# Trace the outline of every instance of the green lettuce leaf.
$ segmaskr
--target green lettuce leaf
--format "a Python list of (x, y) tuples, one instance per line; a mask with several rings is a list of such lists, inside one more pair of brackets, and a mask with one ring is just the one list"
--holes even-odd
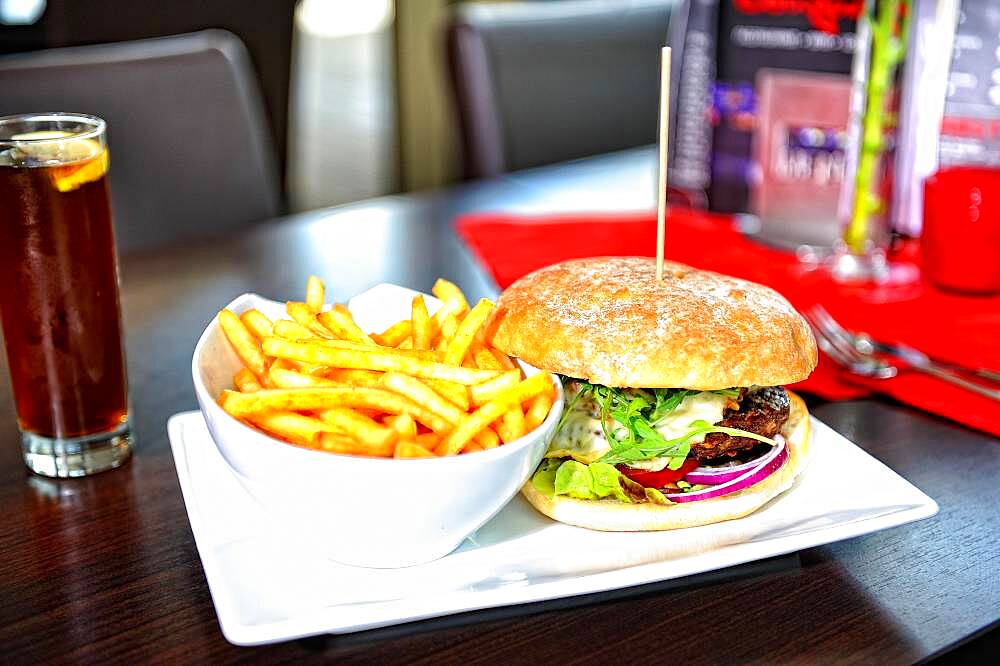
[(630, 501), (622, 487), (620, 472), (611, 465), (604, 463), (596, 463), (586, 465), (570, 459), (549, 459), (542, 462), (532, 478), (532, 484), (538, 492), (546, 496), (564, 495), (580, 499), (602, 499), (608, 497), (613, 497), (625, 502)]
[(538, 492), (549, 497), (560, 495), (581, 499), (593, 500), (611, 498), (627, 503), (646, 501), (661, 504), (670, 504), (669, 500), (656, 490), (645, 488), (622, 475), (613, 465), (597, 462), (587, 465), (571, 459), (550, 459), (543, 461), (530, 481)]
[(624, 501), (628, 501), (627, 497), (623, 491), (619, 479), (621, 473), (611, 465), (599, 462), (588, 465), (572, 460), (565, 460), (559, 467), (555, 476), (554, 493), (558, 495), (565, 495), (580, 499), (600, 499), (611, 496)]
[(594, 481), (588, 466), (573, 460), (568, 460), (561, 465), (556, 473), (554, 490), (556, 494), (569, 496), (581, 499), (594, 499), (598, 497), (594, 489)]
[(556, 474), (561, 462), (560, 460), (552, 459), (545, 459), (541, 464), (532, 477), (532, 484), (539, 493), (548, 497), (553, 497), (555, 494), (555, 482)]
[(611, 497), (621, 502), (651, 502), (655, 504), (668, 504), (672, 503), (660, 491), (653, 488), (646, 488), (625, 476), (612, 465), (605, 463), (597, 462), (586, 465), (571, 459), (558, 460), (552, 458), (543, 461), (531, 478), (531, 483), (538, 492), (548, 497), (559, 495), (581, 499), (599, 500)]

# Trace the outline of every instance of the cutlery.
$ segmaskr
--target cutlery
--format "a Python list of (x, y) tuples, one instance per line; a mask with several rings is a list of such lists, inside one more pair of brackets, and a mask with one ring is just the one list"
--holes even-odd
[(848, 330), (835, 320), (822, 305), (815, 305), (812, 309), (815, 319), (823, 324), (824, 329), (833, 332), (839, 337), (846, 338), (858, 352), (868, 355), (880, 353), (903, 359), (909, 366), (926, 367), (936, 366), (940, 369), (955, 372), (962, 372), (1000, 383), (1000, 372), (982, 368), (968, 367), (958, 364), (934, 359), (914, 347), (901, 343), (888, 343), (876, 340), (866, 333)]
[[(835, 322), (825, 310), (820, 313), (814, 308), (805, 314), (821, 350), (838, 363), (857, 375), (879, 379), (891, 378), (898, 374), (898, 367), (870, 353), (864, 353), (855, 346), (852, 336)], [(1000, 390), (995, 390), (967, 380), (934, 364), (924, 365), (908, 365), (909, 368), (931, 375), (941, 380), (961, 387), (1000, 402)]]
[(824, 333), (812, 320), (807, 317), (815, 338), (820, 349), (836, 362), (854, 374), (879, 379), (886, 379), (896, 376), (898, 372), (897, 368), (882, 360), (869, 355), (860, 354), (851, 347), (845, 347), (835, 342)]

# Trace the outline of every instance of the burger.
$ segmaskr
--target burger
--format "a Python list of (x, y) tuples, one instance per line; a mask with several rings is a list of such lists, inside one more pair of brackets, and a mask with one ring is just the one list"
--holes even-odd
[(573, 260), (543, 268), (515, 282), (499, 298), (488, 333), (496, 348), (561, 377), (567, 404), (544, 459), (521, 492), (538, 511), (565, 523), (606, 531), (664, 530), (709, 524), (749, 515), (791, 487), (808, 462), (809, 418), (804, 402), (782, 386), (806, 378), (817, 364), (816, 344), (807, 323), (781, 295), (763, 285), (666, 261), (661, 281), (656, 279), (654, 260), (636, 257), (607, 257)]

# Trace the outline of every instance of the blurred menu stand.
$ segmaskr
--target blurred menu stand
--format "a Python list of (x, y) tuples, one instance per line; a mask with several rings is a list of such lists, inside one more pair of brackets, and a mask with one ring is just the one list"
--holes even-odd
[(671, 22), (669, 40), (675, 49), (674, 95), (671, 183), (707, 194), (711, 210), (733, 213), (754, 213), (760, 221), (759, 236), (771, 243), (793, 247), (801, 243), (830, 246), (838, 236), (837, 201), (845, 170), (845, 148), (856, 19), (864, 3), (859, 0), (817, 0), (811, 3), (746, 0), (688, 0)]

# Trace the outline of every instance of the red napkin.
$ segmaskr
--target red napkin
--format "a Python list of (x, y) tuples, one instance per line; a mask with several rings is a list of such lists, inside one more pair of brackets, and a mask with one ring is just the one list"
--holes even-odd
[[(1000, 297), (971, 297), (945, 293), (922, 281), (905, 288), (872, 288), (836, 284), (822, 271), (808, 271), (793, 255), (760, 244), (741, 235), (731, 217), (674, 208), (666, 218), (666, 258), (765, 284), (778, 290), (801, 311), (819, 302), (847, 328), (865, 331), (880, 340), (905, 342), (935, 357), (966, 365), (1000, 370)], [(655, 255), (655, 213), (632, 214), (531, 217), (484, 214), (463, 217), (456, 222), (457, 230), (502, 288), (535, 269), (570, 258), (610, 255)], [(847, 373), (821, 353), (819, 366), (810, 378), (792, 387), (832, 400), (857, 398), (877, 391), (922, 409), (1000, 436), (1000, 403), (911, 370), (887, 380), (870, 380)], [(893, 258), (919, 265), (919, 244), (911, 241)]]

